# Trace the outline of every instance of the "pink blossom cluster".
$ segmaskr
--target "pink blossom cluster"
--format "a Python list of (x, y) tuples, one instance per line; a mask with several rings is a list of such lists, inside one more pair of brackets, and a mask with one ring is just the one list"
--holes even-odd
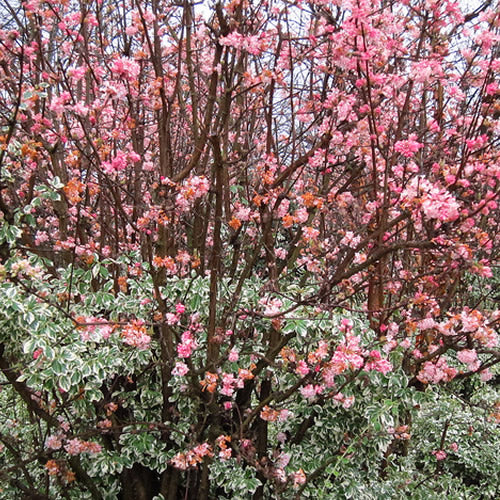
[(418, 380), (426, 384), (430, 383), (434, 383), (447, 382), (453, 379), (457, 375), (457, 371), (454, 367), (449, 367), (444, 357), (440, 357), (436, 362), (426, 361), (417, 376)]
[(11, 268), (11, 276), (17, 276), (21, 277), (22, 276), (34, 278), (42, 278), (42, 274), (40, 266), (32, 266), (28, 259), (19, 259), (12, 263)]
[(234, 348), (232, 348), (229, 353), (228, 356), (228, 361), (231, 362), (237, 362), (239, 358), (239, 352)]
[(121, 335), (125, 344), (135, 347), (141, 350), (149, 349), (151, 338), (147, 333), (147, 331), (142, 320), (132, 320), (128, 325), (123, 328)]
[[(358, 369), (363, 368), (368, 371), (375, 370), (385, 375), (393, 369), (392, 364), (386, 359), (384, 359), (379, 351), (373, 350), (368, 353), (360, 346), (360, 337), (347, 333), (341, 344), (337, 347), (329, 361), (325, 363), (322, 373), (323, 381), (326, 387), (333, 387), (335, 383), (335, 377), (350, 369)], [(311, 357), (317, 362), (317, 357), (325, 358), (327, 354), (326, 345), (322, 344), (318, 349), (317, 353)], [(348, 332), (352, 329), (352, 320), (345, 319), (341, 327)]]
[(479, 368), (481, 364), (475, 349), (463, 349), (457, 353), (457, 359), (461, 362), (467, 365), (468, 370), (475, 371)]
[(263, 306), (264, 308), (263, 314), (268, 317), (277, 316), (280, 312), (282, 304), (282, 301), (276, 298), (269, 297), (265, 297), (259, 300), (259, 304)]
[(102, 448), (100, 444), (93, 442), (89, 441), (85, 441), (75, 438), (70, 440), (65, 444), (64, 448), (68, 454), (73, 455), (78, 455), (84, 453), (96, 454), (100, 452)]
[(278, 410), (272, 408), (267, 405), (265, 405), (260, 413), (260, 418), (265, 421), (274, 422), (279, 421), (284, 422), (294, 414), (287, 409)]
[(78, 323), (77, 329), (80, 331), (80, 337), (83, 342), (90, 341), (98, 342), (102, 340), (107, 340), (111, 335), (114, 329), (114, 325), (109, 323), (104, 319), (96, 317), (85, 317), (81, 316), (76, 319)]
[(223, 395), (230, 397), (233, 395), (235, 388), (241, 388), (244, 386), (244, 382), (241, 378), (236, 378), (233, 374), (229, 373), (224, 373), (222, 376), (222, 387), (219, 392)]
[(456, 220), (459, 216), (459, 205), (453, 196), (445, 189), (437, 185), (433, 184), (425, 178), (420, 176), (411, 180), (408, 185), (402, 192), (402, 200), (403, 206), (408, 205), (412, 205), (421, 206), (424, 216), (428, 219), (435, 219), (441, 222), (451, 222)]
[(185, 470), (191, 467), (195, 467), (202, 462), (204, 457), (213, 457), (213, 453), (212, 448), (208, 443), (202, 443), (184, 453), (179, 453), (174, 456), (170, 461), (171, 465), (181, 470)]
[(182, 334), (181, 339), (181, 343), (177, 345), (177, 352), (180, 358), (189, 358), (193, 351), (197, 347), (197, 343), (192, 332), (189, 329)]
[(356, 248), (360, 242), (361, 240), (360, 236), (355, 236), (353, 232), (351, 231), (347, 231), (344, 236), (340, 242), (341, 245), (347, 246), (351, 248)]
[(409, 433), (409, 426), (407, 425), (401, 425), (396, 428), (390, 427), (386, 431), (396, 439), (403, 440), (409, 440), (411, 436)]
[(100, 420), (97, 424), (98, 427), (102, 429), (108, 429), (112, 427), (112, 421), (109, 419), (102, 419), (104, 420)]
[(278, 456), (275, 462), (276, 466), (282, 469), (287, 466), (290, 461), (291, 455), (288, 453), (281, 452)]
[(338, 392), (338, 393), (334, 395), (333, 399), (341, 404), (342, 404), (343, 408), (348, 409), (353, 405), (355, 401), (355, 397), (353, 396), (345, 396), (342, 392)]
[(489, 322), (485, 316), (479, 311), (474, 309), (465, 308), (462, 312), (451, 317), (448, 321), (436, 324), (439, 331), (442, 335), (451, 336), (464, 333), (471, 334), (472, 339), (476, 340), (479, 344), (489, 348), (496, 347), (498, 343), (498, 336), (494, 329), (488, 324)]
[(323, 386), (319, 385), (307, 384), (309, 385), (304, 386), (299, 389), (301, 394), (305, 399), (312, 400), (319, 394), (323, 393)]
[(303, 377), (307, 375), (310, 371), (310, 369), (307, 364), (305, 360), (299, 360), (296, 365), (295, 372), (299, 375)]
[(177, 362), (172, 370), (172, 375), (177, 376), (182, 376), (186, 375), (189, 371), (188, 367), (185, 363), (181, 362)]
[(207, 178), (203, 176), (192, 176), (182, 185), (176, 198), (176, 203), (181, 211), (187, 211), (195, 200), (196, 200), (208, 193), (210, 186), (210, 184)]
[(316, 364), (323, 360), (327, 358), (329, 353), (329, 349), (328, 342), (324, 340), (320, 340), (318, 343), (318, 347), (313, 351), (308, 354), (308, 363), (312, 365)]
[(376, 350), (372, 350), (369, 354), (369, 359), (366, 363), (364, 367), (367, 370), (374, 370), (383, 373), (384, 375), (393, 370), (392, 364), (386, 359), (382, 359), (380, 352)]
[(34, 350), (33, 355), (32, 355), (34, 360), (37, 360), (43, 353), (44, 352), (42, 348), (38, 348)]
[(138, 76), (140, 71), (140, 67), (138, 63), (130, 58), (125, 57), (121, 57), (116, 59), (113, 63), (111, 68), (114, 75), (120, 77), (124, 78), (128, 80), (135, 80)]
[(303, 236), (306, 241), (316, 241), (319, 235), (319, 230), (316, 229), (311, 227), (306, 227), (304, 228), (303, 229)]
[(49, 106), (49, 109), (59, 115), (63, 113), (65, 109), (66, 104), (71, 103), (71, 95), (68, 91), (64, 91), (58, 96), (53, 98)]
[(231, 457), (232, 453), (232, 449), (230, 448), (229, 444), (231, 441), (231, 436), (225, 435), (220, 435), (216, 440), (215, 444), (219, 447), (219, 451), (220, 450), (218, 455), (221, 460), (227, 460)]
[(291, 474), (291, 477), (293, 481), (293, 484), (294, 488), (298, 488), (306, 482), (306, 476), (303, 470), (299, 469)]
[(429, 219), (436, 219), (443, 222), (450, 222), (456, 220), (459, 216), (459, 205), (452, 195), (447, 191), (436, 186), (432, 186), (423, 197), (422, 208), (425, 216)]
[(53, 450), (57, 450), (61, 448), (62, 447), (62, 443), (64, 439), (64, 435), (62, 434), (55, 434), (57, 435), (52, 435), (48, 436), (45, 442), (45, 446), (49, 449)]
[(438, 60), (433, 60), (430, 58), (426, 58), (422, 60), (412, 63), (410, 73), (412, 79), (416, 82), (422, 83), (427, 81), (432, 78), (443, 75), (443, 71), (441, 65)]
[(113, 175), (126, 169), (129, 164), (133, 163), (137, 163), (141, 159), (139, 155), (133, 151), (130, 152), (118, 151), (115, 157), (110, 161), (103, 161), (101, 165), (104, 172), (109, 175)]
[(486, 382), (492, 379), (493, 378), (493, 374), (489, 369), (485, 369), (480, 372), (480, 377), (481, 381)]
[(359, 369), (364, 365), (363, 350), (359, 344), (360, 342), (360, 337), (355, 335), (348, 334), (337, 348), (332, 357), (330, 364), (331, 368), (335, 371), (337, 375), (349, 369)]
[(476, 331), (483, 323), (483, 318), (480, 312), (476, 310), (469, 310), (467, 307), (460, 315), (460, 319), (462, 323), (462, 330), (468, 333)]
[(411, 134), (408, 139), (409, 140), (404, 140), (396, 142), (394, 146), (394, 150), (400, 153), (407, 158), (411, 158), (417, 151), (423, 147), (423, 144), (416, 141), (416, 134)]
[(238, 202), (236, 202), (234, 208), (233, 216), (240, 220), (244, 222), (249, 221), (252, 214), (252, 212), (251, 208), (245, 206)]
[(219, 43), (226, 46), (233, 47), (239, 50), (243, 50), (253, 55), (258, 55), (265, 50), (267, 44), (265, 40), (261, 37), (263, 36), (253, 35), (246, 36), (234, 31), (228, 35), (219, 39)]
[(440, 449), (441, 450), (433, 450), (431, 453), (435, 456), (436, 460), (441, 461), (447, 458), (447, 454), (444, 450)]

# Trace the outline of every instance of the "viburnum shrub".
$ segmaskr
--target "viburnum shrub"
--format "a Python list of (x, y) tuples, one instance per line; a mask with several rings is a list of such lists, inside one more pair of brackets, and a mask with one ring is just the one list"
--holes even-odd
[(0, 498), (165, 499), (498, 498), (498, 451), (497, 333), (500, 165), (500, 12), (496, 1), (404, 0), (399, 1), (321, 0), (203, 2), (156, 0), (15, 0), (1, 2), (0, 62)]

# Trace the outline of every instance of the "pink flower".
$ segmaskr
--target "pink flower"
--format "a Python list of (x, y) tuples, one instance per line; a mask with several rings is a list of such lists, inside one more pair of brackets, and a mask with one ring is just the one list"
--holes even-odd
[(314, 398), (316, 394), (314, 390), (314, 388), (312, 384), (308, 384), (307, 386), (303, 387), (300, 388), (300, 391), (303, 397), (307, 399), (312, 399)]
[(447, 457), (447, 453), (443, 450), (435, 450), (431, 452), (436, 458), (439, 461), (443, 460)]
[(203, 443), (184, 453), (179, 453), (172, 458), (170, 462), (173, 466), (182, 470), (186, 470), (187, 468), (195, 466), (202, 462), (205, 456), (213, 457), (212, 447), (207, 443)]
[(64, 421), (62, 416), (59, 416), (58, 419), (61, 429), (63, 429), (63, 431), (68, 432), (70, 428), (70, 424), (66, 421)]
[(419, 322), (418, 326), (420, 330), (426, 330), (434, 328), (434, 327), (436, 324), (435, 320), (432, 318), (425, 318)]
[(180, 319), (176, 314), (171, 313), (167, 313), (166, 316), (167, 324), (170, 325), (174, 325), (178, 323)]
[(445, 359), (441, 357), (434, 363), (430, 361), (425, 362), (422, 368), (417, 376), (418, 380), (424, 383), (434, 383), (447, 382), (451, 380), (455, 377), (457, 373), (456, 369), (448, 366)]
[(374, 370), (383, 373), (384, 375), (391, 371), (392, 371), (392, 365), (389, 361), (385, 359), (381, 359), (381, 354), (377, 351), (370, 351), (370, 360), (366, 363), (364, 368), (367, 370)]
[(244, 50), (248, 52), (253, 55), (259, 55), (264, 49), (267, 43), (257, 35), (252, 35), (246, 36), (241, 34), (236, 31), (233, 31), (226, 36), (219, 39), (219, 42), (223, 45), (233, 47), (239, 50)]
[(284, 443), (287, 441), (287, 435), (283, 432), (279, 432), (276, 436), (277, 441), (283, 444)]
[(336, 374), (337, 374), (335, 370), (329, 367), (323, 371), (323, 380), (326, 387), (331, 387), (335, 385), (334, 379)]
[(293, 414), (290, 410), (286, 409), (282, 409), (279, 413), (279, 417), (278, 418), (280, 422), (283, 422), (287, 420), (293, 416)]
[(408, 158), (412, 157), (417, 151), (423, 147), (423, 144), (416, 141), (416, 135), (411, 133), (408, 140), (399, 141), (395, 143), (394, 148), (395, 151), (400, 153), (404, 156)]
[(191, 344), (182, 343), (177, 346), (177, 350), (179, 357), (184, 358), (188, 358), (191, 356), (193, 348)]
[(306, 476), (303, 470), (299, 468), (299, 470), (293, 473), (292, 472), (292, 476), (294, 488), (298, 488), (299, 486), (304, 484), (306, 481)]
[(197, 344), (194, 338), (192, 333), (189, 331), (185, 331), (182, 335), (181, 340), (182, 338), (182, 343), (177, 346), (177, 350), (178, 354), (181, 358), (188, 358), (191, 356), (192, 352), (197, 346)]
[(71, 95), (68, 91), (63, 91), (58, 97), (54, 97), (52, 101), (49, 106), (49, 108), (57, 114), (61, 114), (63, 113), (65, 104), (66, 104), (71, 101)]
[(209, 181), (203, 176), (193, 176), (186, 181), (181, 188), (179, 193), (176, 198), (176, 202), (181, 211), (187, 211), (193, 202), (197, 199), (205, 195), (209, 191), (210, 185)]
[(62, 447), (62, 443), (61, 436), (56, 435), (52, 435), (48, 437), (47, 436), (46, 442), (45, 444), (47, 448), (54, 450), (58, 450)]
[(229, 354), (228, 359), (230, 362), (234, 362), (238, 361), (239, 357), (239, 354), (237, 350), (233, 349), (232, 349)]
[(303, 230), (303, 234), (305, 239), (308, 240), (316, 240), (319, 235), (319, 230), (315, 229), (311, 227), (305, 227)]
[(323, 391), (323, 388), (319, 385), (312, 386), (314, 385), (310, 384), (309, 384), (304, 387), (300, 388), (301, 395), (305, 398), (310, 400), (314, 398), (315, 396)]
[(102, 429), (107, 429), (112, 427), (112, 421), (108, 419), (105, 419), (98, 422), (97, 426)]
[(287, 478), (286, 475), (286, 473), (283, 468), (278, 467), (274, 469), (273, 474), (277, 481), (278, 481), (281, 483), (285, 483)]
[(457, 353), (457, 357), (461, 362), (466, 364), (470, 364), (474, 363), (477, 359), (477, 352), (473, 349), (465, 349)]
[(140, 71), (140, 67), (138, 63), (131, 59), (124, 57), (116, 59), (112, 66), (112, 71), (116, 76), (126, 78), (124, 79), (132, 80), (136, 79)]
[(448, 222), (455, 221), (459, 216), (459, 204), (449, 191), (437, 185), (432, 183), (424, 177), (420, 176), (412, 179), (402, 193), (402, 197), (405, 204), (420, 204), (423, 212), (427, 219), (435, 219), (442, 222)]
[(146, 333), (146, 329), (143, 321), (137, 320), (133, 320), (130, 324), (125, 327), (122, 332), (122, 336), (125, 344), (136, 347), (141, 350), (144, 350), (150, 347), (151, 337)]
[(183, 376), (187, 374), (189, 370), (188, 366), (185, 363), (181, 362), (176, 362), (176, 363), (172, 371), (172, 375), (177, 376)]
[(411, 347), (411, 343), (410, 339), (407, 338), (402, 341), (401, 341), (399, 345), (404, 349), (409, 349), (407, 348)]
[(343, 237), (339, 244), (347, 246), (351, 248), (356, 248), (358, 244), (359, 244), (361, 240), (360, 236), (355, 236), (353, 232), (348, 230), (345, 234), (344, 239)]
[(474, 311), (464, 311), (460, 314), (464, 332), (472, 332), (478, 329), (481, 324), (481, 320), (482, 318), (481, 314), (477, 311), (473, 310)]
[(425, 215), (428, 219), (436, 219), (445, 222), (455, 221), (459, 216), (458, 209), (458, 205), (454, 198), (447, 192), (443, 190), (431, 189), (424, 198), (422, 204), (422, 208)]
[(219, 451), (219, 455), (218, 455), (221, 460), (226, 460), (230, 458), (231, 458), (232, 453), (232, 449), (231, 448), (227, 448)]
[(175, 307), (177, 314), (182, 314), (184, 313), (186, 309), (184, 305), (181, 303), (177, 303)]
[(353, 396), (347, 396), (349, 397), (345, 397), (342, 403), (342, 406), (346, 409), (350, 408), (354, 403), (355, 401), (355, 397)]
[[(352, 320), (347, 318), (343, 318), (341, 321), (341, 325), (340, 329), (342, 332), (346, 332), (350, 331), (353, 327), (354, 325)], [(347, 237), (347, 232), (346, 235)]]
[(113, 330), (113, 327), (109, 325), (103, 325), (105, 326), (101, 326), (99, 330), (100, 333), (102, 338), (106, 340), (107, 339), (109, 338)]
[(489, 369), (485, 369), (480, 372), (480, 377), (481, 381), (486, 382), (492, 379), (493, 378), (493, 374)]
[(281, 300), (268, 297), (260, 300), (259, 299), (259, 303), (265, 307), (263, 314), (266, 316), (274, 316), (279, 314), (282, 304)]
[(389, 372), (392, 371), (393, 367), (391, 363), (387, 360), (385, 359), (381, 359), (377, 364), (375, 368), (376, 371), (380, 372), (385, 375)]
[(233, 374), (228, 373), (224, 373), (222, 377), (222, 388), (220, 391), (220, 393), (226, 396), (230, 397), (232, 396), (234, 392), (234, 388), (238, 381), (234, 376)]
[(83, 452), (85, 449), (84, 445), (82, 441), (76, 438), (68, 441), (64, 448), (67, 452), (68, 454), (73, 455), (77, 455)]
[(295, 370), (297, 374), (302, 375), (300, 376), (305, 376), (308, 374), (310, 370), (307, 364), (304, 360), (300, 360), (297, 364), (297, 366)]
[(307, 209), (305, 208), (300, 208), (295, 211), (294, 216), (296, 222), (301, 223), (305, 223), (308, 219), (309, 215)]
[(286, 467), (289, 463), (291, 458), (290, 454), (281, 452), (276, 461), (276, 466), (282, 469)]
[(89, 108), (82, 103), (80, 101), (73, 106), (73, 111), (77, 114), (81, 116), (84, 116), (88, 114)]

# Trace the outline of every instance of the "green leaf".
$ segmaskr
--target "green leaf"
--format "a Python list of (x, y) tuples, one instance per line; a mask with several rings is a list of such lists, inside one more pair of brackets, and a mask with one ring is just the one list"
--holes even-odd
[(66, 392), (70, 392), (69, 391), (71, 387), (71, 378), (66, 376), (64, 378), (64, 376), (59, 378), (58, 382), (61, 389)]

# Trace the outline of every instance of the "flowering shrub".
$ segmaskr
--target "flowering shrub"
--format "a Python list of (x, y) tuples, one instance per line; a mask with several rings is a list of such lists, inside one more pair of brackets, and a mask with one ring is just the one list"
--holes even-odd
[(0, 498), (148, 499), (454, 498), (497, 498), (498, 378), (498, 198), (500, 193), (498, 52), (500, 16), (491, 1), (474, 7), (448, 0), (232, 2), (111, 1), (61, 2), (26, 0), (0, 8), (0, 369)]

